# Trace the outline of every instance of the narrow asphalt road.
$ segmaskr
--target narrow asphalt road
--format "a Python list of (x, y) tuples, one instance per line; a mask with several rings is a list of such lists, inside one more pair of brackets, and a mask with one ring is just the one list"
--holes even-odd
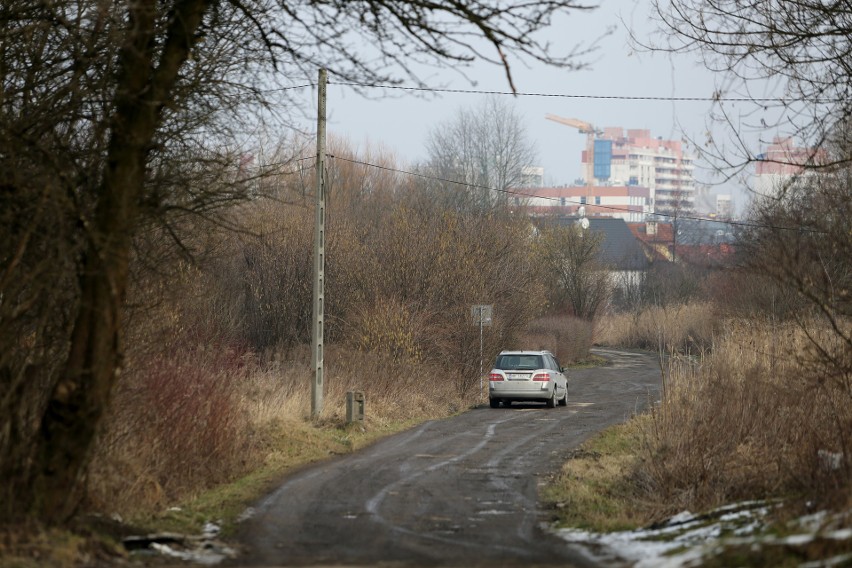
[(548, 516), (537, 507), (537, 491), (585, 439), (608, 426), (622, 421), (658, 398), (661, 371), (655, 354), (600, 349), (594, 352), (610, 360), (607, 366), (569, 372), (569, 406), (550, 409), (533, 403), (497, 409), (481, 407), (449, 419), (433, 421), (381, 441), (363, 450), (298, 472), (256, 506), (256, 514), (242, 526), (240, 538), (246, 550), (234, 564), (242, 566), (299, 566), (322, 565), (394, 566), (589, 566), (590, 560), (542, 527)]

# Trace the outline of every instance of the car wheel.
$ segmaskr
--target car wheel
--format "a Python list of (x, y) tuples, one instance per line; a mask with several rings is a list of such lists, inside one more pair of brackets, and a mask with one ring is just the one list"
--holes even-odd
[(491, 398), (489, 399), (490, 407), (493, 408), (498, 408), (500, 403), (499, 399)]
[(507, 408), (509, 408), (511, 405), (512, 401), (510, 400), (504, 399), (502, 402), (503, 406)]
[(549, 408), (555, 408), (557, 404), (557, 401), (556, 388), (554, 387), (553, 393), (551, 397), (546, 401), (546, 406)]
[(559, 401), (559, 405), (562, 406), (567, 406), (568, 401), (567, 396), (567, 388), (566, 391), (564, 395)]

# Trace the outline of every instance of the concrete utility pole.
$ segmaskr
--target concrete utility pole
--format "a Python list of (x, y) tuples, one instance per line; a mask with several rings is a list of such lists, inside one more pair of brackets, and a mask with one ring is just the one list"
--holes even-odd
[(312, 365), (313, 371), (311, 416), (316, 419), (322, 411), (323, 397), (323, 366), (324, 362), (323, 349), (324, 327), (324, 263), (325, 209), (325, 154), (326, 132), (326, 93), (327, 73), (326, 69), (319, 69), (317, 140), (316, 171), (316, 200), (314, 246), (313, 309), (312, 350)]

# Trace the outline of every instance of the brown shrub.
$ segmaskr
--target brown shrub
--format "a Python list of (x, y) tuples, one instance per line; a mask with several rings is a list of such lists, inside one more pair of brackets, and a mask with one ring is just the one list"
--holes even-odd
[(241, 399), (242, 382), (253, 369), (250, 354), (242, 348), (221, 344), (212, 344), (151, 357), (136, 362), (131, 373), (122, 380), (114, 398), (113, 407), (100, 440), (90, 476), (89, 497), (97, 509), (109, 507), (111, 511), (148, 510), (176, 501), (198, 491), (229, 480), (252, 465), (248, 417)]
[(681, 509), (701, 510), (736, 500), (794, 495), (823, 504), (843, 504), (849, 499), (852, 410), (849, 392), (841, 385), (814, 375), (797, 355), (810, 343), (794, 325), (772, 326), (763, 322), (739, 321), (730, 325), (711, 353), (695, 358), (673, 357), (668, 360), (661, 403), (653, 410), (639, 477), (646, 480), (652, 499), (665, 504), (665, 514)]
[(535, 320), (529, 324), (525, 335), (523, 348), (532, 349), (546, 349), (555, 354), (562, 364), (587, 360), (592, 343), (593, 324), (586, 320), (570, 316), (547, 316)]
[(385, 353), (391, 360), (416, 363), (424, 357), (422, 347), (425, 340), (422, 334), (425, 317), (419, 317), (415, 309), (392, 299), (387, 299), (380, 304), (365, 308), (355, 314), (348, 336), (359, 351), (367, 352)]

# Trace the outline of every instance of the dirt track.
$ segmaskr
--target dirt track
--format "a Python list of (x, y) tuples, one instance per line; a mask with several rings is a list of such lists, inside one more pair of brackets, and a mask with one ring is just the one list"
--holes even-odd
[(450, 419), (430, 422), (382, 441), (362, 451), (299, 472), (256, 506), (256, 515), (244, 524), (240, 537), (247, 551), (235, 564), (246, 566), (356, 565), (365, 566), (587, 566), (591, 563), (580, 553), (541, 528), (547, 517), (537, 506), (537, 488), (559, 469), (569, 452), (594, 433), (625, 418), (659, 397), (660, 371), (655, 355), (596, 349), (612, 363), (605, 367), (570, 372), (568, 406), (549, 409), (537, 404), (513, 405), (511, 409), (480, 407)]

